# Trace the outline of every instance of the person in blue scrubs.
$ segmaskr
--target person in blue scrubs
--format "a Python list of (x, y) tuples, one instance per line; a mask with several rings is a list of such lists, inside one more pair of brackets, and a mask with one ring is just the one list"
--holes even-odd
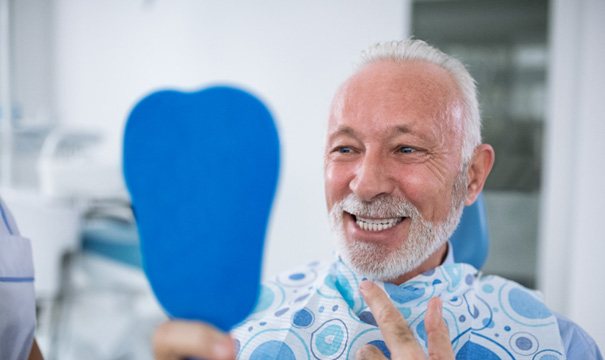
[(21, 236), (14, 220), (4, 203), (0, 199), (0, 360), (22, 360), (26, 359), (37, 360), (43, 358), (34, 338), (34, 334), (36, 322), (35, 313), (34, 274), (31, 245), (29, 240)]

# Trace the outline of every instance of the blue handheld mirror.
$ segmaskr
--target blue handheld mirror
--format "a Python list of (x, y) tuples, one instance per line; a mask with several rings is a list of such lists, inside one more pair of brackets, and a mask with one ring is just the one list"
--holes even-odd
[(159, 302), (171, 317), (209, 322), (226, 332), (252, 312), (258, 297), (264, 240), (278, 179), (280, 156), (278, 133), (271, 114), (262, 102), (248, 92), (229, 86), (214, 86), (195, 92), (160, 91), (143, 98), (133, 109), (126, 123), (123, 148), (123, 170), (136, 218), (140, 237), (144, 271)]

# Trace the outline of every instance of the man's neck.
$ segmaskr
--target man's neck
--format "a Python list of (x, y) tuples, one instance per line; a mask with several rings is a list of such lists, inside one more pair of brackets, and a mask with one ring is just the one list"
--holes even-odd
[(442, 264), (446, 257), (448, 248), (448, 243), (446, 242), (440, 247), (426, 260), (413, 270), (400, 276), (394, 279), (387, 282), (399, 285), (407, 281), (420, 274), (430, 270), (439, 266)]

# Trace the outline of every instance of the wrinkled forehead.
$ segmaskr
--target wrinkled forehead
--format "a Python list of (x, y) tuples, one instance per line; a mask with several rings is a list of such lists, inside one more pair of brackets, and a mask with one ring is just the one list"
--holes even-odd
[(355, 114), (362, 118), (376, 122), (382, 121), (386, 118), (385, 114), (395, 114), (400, 113), (430, 122), (438, 128), (457, 133), (461, 132), (462, 126), (462, 99), (458, 86), (449, 72), (437, 65), (423, 61), (403, 61), (381, 60), (364, 66), (355, 73), (341, 86), (333, 101), (329, 125), (329, 130), (338, 125), (339, 120), (343, 119), (343, 114)]

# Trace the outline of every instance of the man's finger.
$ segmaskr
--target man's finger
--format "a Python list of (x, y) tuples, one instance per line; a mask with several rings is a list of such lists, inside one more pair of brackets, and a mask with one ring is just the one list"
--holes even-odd
[(421, 358), (425, 356), (423, 351), (402, 315), (392, 303), (384, 291), (370, 281), (363, 281), (360, 286), (360, 290), (371, 311), (392, 354), (397, 354), (397, 358), (408, 358), (412, 359)]
[(425, 318), (425, 327), (427, 335), (429, 358), (433, 360), (445, 360), (454, 359), (454, 355), (449, 336), (449, 332), (442, 316), (442, 301), (438, 298), (434, 298), (429, 301), (428, 308)]
[(356, 352), (356, 356), (355, 359), (358, 360), (385, 360), (387, 359), (379, 349), (369, 344), (367, 344), (361, 348)]
[(159, 326), (155, 331), (153, 340), (154, 352), (156, 360), (167, 360), (180, 359), (188, 357), (192, 357), (216, 360), (231, 360), (235, 358), (234, 346), (231, 338), (213, 327), (209, 325), (197, 322), (185, 321), (168, 321)]

